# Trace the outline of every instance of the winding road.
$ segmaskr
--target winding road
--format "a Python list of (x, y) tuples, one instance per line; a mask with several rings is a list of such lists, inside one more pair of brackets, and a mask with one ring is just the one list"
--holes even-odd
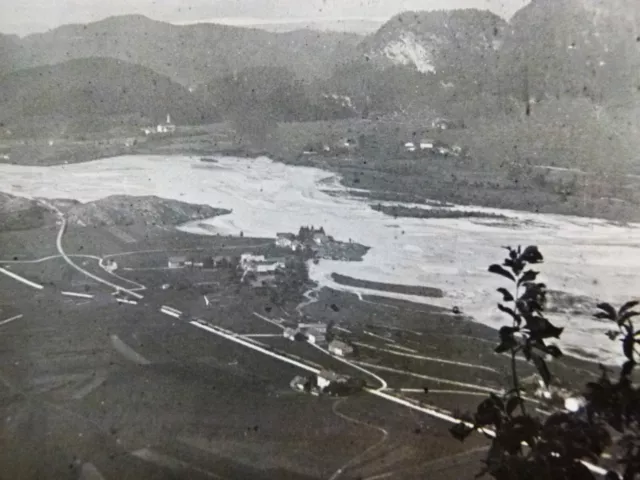
[(74, 269), (95, 281), (108, 286), (114, 289), (118, 292), (123, 292), (135, 298), (140, 299), (144, 298), (142, 295), (132, 290), (124, 288), (114, 283), (108, 281), (84, 269), (76, 264), (65, 252), (62, 245), (62, 239), (67, 227), (67, 221), (63, 212), (50, 203), (44, 200), (39, 200), (39, 203), (57, 214), (60, 222), (60, 227), (56, 239), (56, 247), (59, 253), (66, 263)]

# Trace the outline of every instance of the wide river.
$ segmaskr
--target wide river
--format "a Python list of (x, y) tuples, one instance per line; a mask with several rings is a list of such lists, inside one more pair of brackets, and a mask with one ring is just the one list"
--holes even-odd
[[(545, 263), (539, 267), (549, 288), (617, 303), (636, 298), (640, 264), (640, 229), (637, 225), (617, 226), (604, 221), (564, 216), (499, 211), (511, 219), (507, 221), (460, 219), (427, 219), (393, 218), (372, 210), (366, 201), (350, 196), (331, 173), (317, 169), (284, 165), (265, 158), (253, 159), (219, 158), (219, 163), (204, 163), (193, 157), (127, 156), (84, 163), (47, 167), (37, 167), (0, 164), (0, 191), (27, 197), (64, 198), (91, 201), (115, 194), (150, 195), (232, 209), (232, 214), (207, 220), (221, 234), (274, 237), (277, 232), (294, 232), (302, 225), (323, 226), (328, 233), (340, 240), (352, 240), (373, 247), (362, 262), (342, 262), (322, 261), (311, 268), (311, 277), (322, 285), (363, 293), (380, 293), (339, 286), (330, 279), (333, 272), (368, 280), (439, 287), (445, 291), (445, 298), (438, 300), (390, 294), (385, 295), (450, 307), (457, 306), (480, 322), (495, 327), (507, 321), (495, 308), (498, 297), (494, 289), (504, 283), (486, 272), (488, 265), (504, 258), (503, 245), (537, 244), (545, 257)], [(603, 334), (612, 326), (588, 316), (564, 315), (553, 318), (556, 324), (567, 327), (561, 346), (581, 349), (604, 361), (619, 363), (619, 343), (611, 341)], [(196, 225), (188, 230), (200, 231)]]

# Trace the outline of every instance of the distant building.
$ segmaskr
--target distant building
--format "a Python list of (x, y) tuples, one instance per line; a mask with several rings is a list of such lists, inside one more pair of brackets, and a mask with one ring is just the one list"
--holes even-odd
[(313, 236), (313, 240), (315, 244), (319, 246), (325, 244), (329, 241), (329, 237), (326, 234), (322, 233), (314, 233)]
[(318, 322), (316, 323), (300, 323), (298, 324), (298, 328), (312, 329), (315, 330), (322, 331), (326, 333), (327, 329), (327, 324), (326, 324)]
[(342, 377), (332, 371), (326, 370), (322, 370), (317, 374), (316, 379), (316, 383), (319, 388), (323, 390), (328, 387), (331, 383), (340, 381)]
[(276, 240), (276, 246), (284, 248), (291, 248), (296, 240), (296, 236), (291, 233), (277, 233)]
[(406, 142), (404, 145), (404, 147), (405, 151), (410, 152), (414, 152), (416, 151), (416, 147), (414, 143), (412, 142)]
[(240, 263), (242, 266), (258, 262), (264, 262), (265, 260), (265, 256), (263, 255), (254, 255), (249, 253), (245, 253), (241, 255), (240, 259)]
[(435, 118), (431, 123), (431, 127), (434, 129), (442, 130), (446, 130), (459, 127), (458, 126), (458, 124), (452, 120), (443, 118)]
[(157, 133), (174, 133), (176, 129), (176, 127), (171, 121), (171, 117), (168, 113), (165, 124), (159, 124), (157, 127)]
[(344, 342), (337, 340), (335, 340), (330, 343), (328, 347), (328, 351), (334, 355), (344, 357), (353, 354), (354, 350), (351, 346)]
[(146, 136), (156, 133), (159, 134), (173, 133), (176, 131), (176, 127), (171, 121), (171, 117), (168, 113), (165, 123), (159, 124), (155, 127), (146, 127), (142, 129), (142, 130)]
[(338, 141), (337, 146), (340, 150), (347, 151), (352, 151), (357, 149), (358, 145), (357, 141), (355, 139), (349, 138), (343, 138)]
[(434, 140), (424, 139), (420, 141), (420, 150), (429, 150), (433, 148), (434, 146)]
[(114, 272), (118, 267), (117, 263), (114, 260), (108, 259), (104, 262), (104, 269), (109, 272)]
[(292, 340), (303, 341), (315, 344), (321, 344), (326, 342), (327, 325), (320, 323), (301, 323), (296, 326), (286, 328), (283, 333), (284, 337)]
[(328, 325), (320, 323), (312, 324), (306, 324), (302, 323), (298, 325), (298, 331), (305, 335), (308, 342), (314, 344), (321, 344), (326, 342), (327, 326)]
[(186, 257), (182, 256), (178, 256), (174, 257), (170, 257), (168, 261), (168, 267), (171, 268), (181, 268), (186, 266), (188, 262)]
[(311, 387), (310, 383), (309, 378), (302, 376), (296, 376), (290, 383), (291, 388), (296, 391), (310, 391)]
[(291, 328), (285, 328), (283, 332), (283, 337), (290, 340), (294, 341), (297, 331), (297, 329)]

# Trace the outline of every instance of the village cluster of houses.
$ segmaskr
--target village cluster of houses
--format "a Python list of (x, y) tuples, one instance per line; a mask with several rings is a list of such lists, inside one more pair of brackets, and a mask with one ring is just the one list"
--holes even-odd
[(344, 396), (353, 394), (362, 390), (367, 384), (361, 379), (339, 374), (329, 370), (322, 370), (317, 374), (313, 374), (309, 376), (296, 376), (290, 383), (291, 388), (296, 391), (309, 393), (316, 396), (322, 394), (334, 396)]
[(176, 269), (188, 267), (193, 267), (209, 269), (228, 266), (234, 263), (233, 257), (229, 256), (203, 256), (199, 257), (177, 256), (172, 256), (168, 258), (167, 266), (171, 269)]
[(327, 324), (321, 323), (298, 323), (297, 325), (288, 327), (284, 329), (283, 334), (284, 338), (294, 341), (308, 342), (308, 343), (325, 346), (330, 353), (336, 356), (343, 357), (349, 356), (353, 354), (354, 350), (352, 346), (345, 342), (337, 339), (333, 339), (329, 340)]
[(155, 126), (149, 126), (142, 129), (142, 130), (146, 136), (154, 134), (170, 134), (176, 132), (176, 125), (172, 123), (170, 114), (168, 114), (165, 123), (162, 123)]
[(310, 227), (301, 227), (297, 235), (292, 233), (277, 233), (276, 240), (276, 246), (290, 249), (294, 251), (301, 251), (325, 245), (334, 240), (333, 238), (327, 235), (322, 227), (316, 229), (312, 226)]
[[(365, 387), (365, 382), (361, 379), (339, 374), (328, 370), (323, 370), (317, 374), (309, 376), (296, 376), (290, 383), (291, 388), (297, 391), (309, 393), (315, 395), (325, 394), (332, 395), (348, 395), (356, 393)], [(340, 357), (350, 356), (354, 353), (353, 347), (346, 342), (336, 339), (329, 340), (328, 331), (328, 325), (323, 323), (299, 323), (298, 325), (289, 327), (284, 330), (284, 337), (292, 341), (302, 341), (307, 342), (325, 347), (331, 354)]]
[[(329, 156), (351, 154), (363, 149), (364, 143), (368, 144), (371, 140), (367, 135), (361, 135), (358, 139), (347, 137), (343, 137), (333, 142), (320, 141), (307, 144), (303, 150), (303, 156), (322, 155)], [(425, 138), (418, 141), (413, 139), (404, 143), (399, 143), (398, 147), (405, 152), (412, 153), (422, 152), (423, 153), (433, 153), (448, 156), (460, 156), (463, 150), (460, 146), (448, 146), (442, 142)], [(443, 131), (456, 128), (463, 128), (463, 123), (448, 119), (442, 118), (434, 118), (425, 131), (433, 132)]]
[(290, 249), (295, 252), (301, 252), (307, 255), (309, 259), (313, 258), (316, 262), (321, 258), (339, 261), (352, 261), (359, 260), (366, 252), (369, 248), (350, 241), (346, 242), (336, 241), (332, 236), (326, 234), (322, 227), (317, 229), (312, 226), (310, 227), (301, 227), (298, 234), (288, 233), (277, 233), (275, 245), (281, 248)]
[(463, 151), (462, 147), (456, 145), (452, 146), (434, 140), (424, 139), (418, 142), (414, 141), (409, 141), (404, 144), (404, 150), (408, 153), (415, 153), (419, 152), (426, 153), (433, 153), (445, 156), (454, 156), (456, 157), (461, 155)]
[(177, 256), (172, 256), (168, 258), (167, 267), (170, 269), (179, 269), (188, 267), (193, 268), (200, 268), (207, 269), (231, 267), (240, 269), (241, 273), (241, 281), (247, 283), (253, 287), (262, 287), (272, 285), (276, 282), (278, 274), (282, 273), (286, 267), (286, 257), (270, 257), (268, 258), (264, 255), (257, 255), (249, 253), (243, 253), (240, 257), (222, 256), (203, 256), (199, 257)]
[(268, 258), (264, 255), (256, 255), (247, 253), (241, 255), (239, 267), (243, 270), (241, 281), (247, 281), (252, 287), (257, 288), (272, 285), (276, 282), (278, 273), (283, 271), (286, 267), (286, 258), (282, 257), (272, 257)]

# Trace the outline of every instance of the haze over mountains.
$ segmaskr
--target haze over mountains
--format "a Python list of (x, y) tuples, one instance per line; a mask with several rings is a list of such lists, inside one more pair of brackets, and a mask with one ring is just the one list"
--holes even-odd
[[(468, 114), (511, 106), (528, 98), (537, 102), (547, 98), (584, 98), (599, 105), (634, 98), (640, 87), (640, 39), (638, 7), (633, 0), (535, 0), (517, 12), (509, 23), (493, 13), (473, 9), (429, 12), (406, 12), (393, 17), (374, 33), (366, 36), (347, 33), (306, 30), (276, 33), (250, 28), (210, 24), (176, 26), (136, 15), (110, 18), (85, 25), (70, 25), (22, 38), (0, 35), (1, 112), (5, 125), (33, 115), (132, 114), (155, 118), (170, 110), (179, 123), (204, 123), (225, 115), (230, 85), (236, 85), (235, 97), (251, 96), (276, 107), (280, 97), (274, 94), (279, 82), (237, 82), (249, 75), (259, 79), (263, 70), (285, 82), (280, 86), (295, 85), (300, 107), (287, 110), (287, 120), (309, 120), (344, 115), (346, 105), (356, 117), (371, 110), (384, 114), (397, 112), (418, 104), (451, 114), (452, 105), (463, 103), (470, 108)], [(483, 103), (469, 107), (480, 98)]]

